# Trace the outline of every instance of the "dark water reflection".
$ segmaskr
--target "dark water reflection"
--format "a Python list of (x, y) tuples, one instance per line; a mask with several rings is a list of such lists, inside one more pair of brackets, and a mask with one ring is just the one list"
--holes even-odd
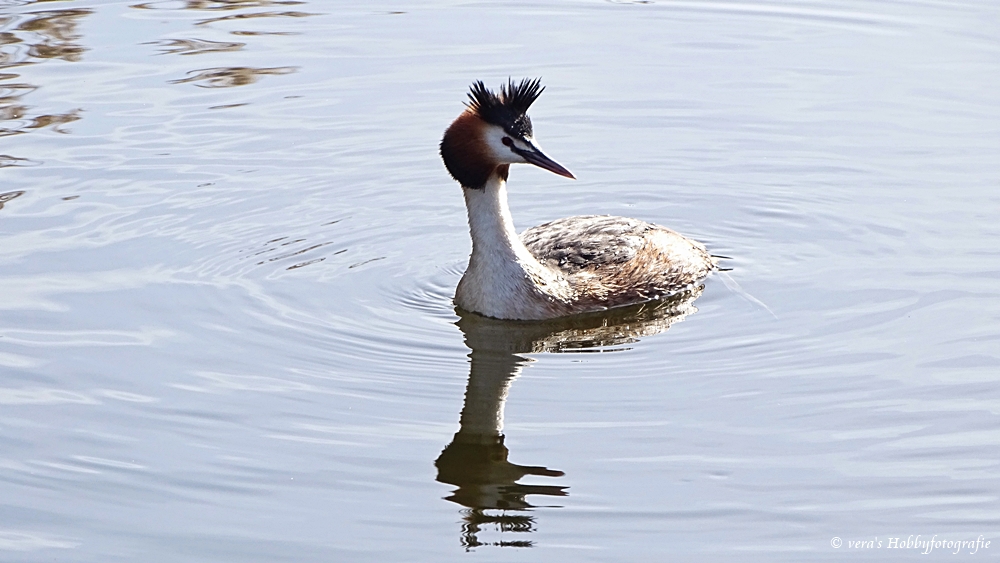
[(217, 52), (238, 51), (244, 47), (247, 43), (235, 42), (210, 41), (195, 39), (172, 39), (151, 43), (162, 46), (161, 53), (166, 54), (195, 55)]
[[(20, 16), (0, 16), (0, 70), (32, 65), (55, 59), (67, 62), (79, 62), (87, 49), (80, 43), (81, 36), (77, 29), (83, 18), (93, 13), (91, 9), (81, 8), (30, 12)], [(21, 77), (15, 72), (0, 73), (0, 137), (12, 136), (46, 128), (62, 133), (68, 132), (62, 126), (80, 119), (80, 108), (63, 113), (32, 114), (32, 107), (22, 99), (39, 88), (37, 85), (24, 82), (7, 82)], [(13, 162), (20, 160), (11, 156)]]
[(38, 162), (23, 158), (14, 157), (14, 156), (0, 154), (0, 168), (9, 167), (14, 167), (33, 166), (39, 164)]
[[(503, 547), (532, 547), (531, 540), (484, 542), (478, 537), (484, 525), (492, 524), (498, 532), (525, 533), (535, 531), (535, 517), (527, 514), (512, 514), (507, 511), (525, 511), (536, 507), (525, 498), (529, 495), (560, 497), (568, 494), (565, 486), (524, 484), (517, 482), (527, 476), (562, 477), (564, 472), (541, 466), (526, 466), (510, 462), (503, 432), (505, 404), (511, 385), (530, 361), (524, 354), (547, 352), (602, 352), (620, 350), (619, 346), (634, 343), (641, 337), (658, 334), (697, 310), (692, 304), (704, 290), (702, 286), (667, 299), (620, 309), (605, 313), (539, 322), (502, 321), (464, 312), (458, 324), (470, 349), (470, 372), (458, 431), (436, 460), (437, 480), (459, 487), (446, 499), (469, 508), (463, 513), (462, 545), (468, 549), (488, 545)], [(502, 514), (488, 514), (489, 510), (501, 510)]]
[[(292, 74), (299, 68), (295, 66), (263, 67), (239, 66), (228, 66), (190, 70), (186, 78), (170, 80), (169, 84), (191, 84), (203, 88), (226, 88), (250, 85), (267, 76)], [(134, 9), (153, 10), (217, 11), (254, 10), (266, 7), (305, 4), (297, 1), (237, 1), (230, 2), (202, 2), (198, 1), (145, 3), (132, 5)], [(165, 39), (152, 43), (160, 45), (162, 54), (197, 55), (242, 51), (248, 43), (239, 42), (216, 41), (193, 38)], [(233, 14), (194, 21), (193, 25), (202, 27), (225, 22), (237, 22), (251, 20), (270, 20), (276, 18), (303, 18), (319, 14), (291, 11), (252, 11), (244, 13)], [(233, 30), (230, 34), (243, 36), (266, 35), (291, 35), (295, 32)], [(237, 107), (242, 104), (226, 104), (214, 108)]]
[(92, 9), (69, 9), (35, 12), (29, 13), (27, 20), (17, 26), (16, 32), (29, 32), (37, 35), (38, 41), (28, 41), (28, 55), (35, 58), (46, 59), (58, 58), (70, 62), (79, 61), (86, 49), (77, 42), (82, 38), (76, 30), (80, 19), (93, 13)]
[(140, 3), (131, 5), (132, 8), (143, 9), (157, 9), (166, 10), (179, 9), (213, 11), (225, 11), (252, 8), (260, 8), (272, 6), (287, 6), (305, 4), (306, 2), (294, 0), (184, 0), (161, 0), (163, 1)]
[(24, 191), (14, 191), (12, 192), (0, 193), (0, 210), (8, 202), (24, 194)]
[(246, 14), (239, 14), (206, 19), (198, 21), (195, 25), (207, 25), (220, 22), (235, 21), (252, 20), (264, 18), (298, 18), (316, 15), (318, 14), (290, 11), (274, 11), (270, 12), (258, 12)]
[(289, 74), (295, 72), (295, 67), (258, 68), (242, 67), (234, 67), (230, 68), (215, 68), (198, 70), (189, 72), (192, 76), (184, 79), (172, 80), (171, 84), (193, 83), (197, 86), (205, 88), (221, 88), (241, 86), (252, 84), (264, 76)]

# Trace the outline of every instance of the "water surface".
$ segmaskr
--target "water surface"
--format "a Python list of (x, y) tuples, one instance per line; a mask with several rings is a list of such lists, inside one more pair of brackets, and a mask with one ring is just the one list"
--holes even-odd
[[(617, 2), (587, 1), (380, 3), (192, 0), (141, 2), (0, 2), (0, 558), (4, 561), (509, 561), (779, 561), (914, 558), (920, 550), (887, 550), (888, 539), (918, 535), (1000, 542), (1000, 354), (1000, 160), (1000, 10), (990, 2)], [(450, 299), (470, 249), (461, 195), (435, 154), (442, 131), (459, 112), (471, 81), (541, 76), (547, 89), (531, 111), (536, 134), (549, 154), (575, 172), (578, 182), (521, 166), (511, 170), (511, 206), (519, 229), (571, 214), (613, 213), (664, 224), (706, 243), (733, 270), (677, 304), (543, 326), (457, 316)], [(849, 548), (857, 540), (883, 540), (883, 548)], [(502, 436), (488, 428), (502, 417)]]

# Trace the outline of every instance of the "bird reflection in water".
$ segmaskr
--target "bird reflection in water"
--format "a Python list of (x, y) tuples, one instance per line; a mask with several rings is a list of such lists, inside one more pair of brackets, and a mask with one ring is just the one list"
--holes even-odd
[(458, 487), (445, 499), (467, 507), (463, 512), (462, 544), (467, 550), (486, 545), (504, 547), (531, 547), (534, 543), (526, 540), (487, 542), (480, 541), (479, 534), (489, 527), (501, 533), (528, 533), (535, 530), (535, 518), (530, 513), (534, 506), (525, 498), (529, 495), (567, 496), (567, 486), (525, 484), (518, 482), (526, 476), (561, 477), (565, 473), (542, 466), (520, 465), (509, 461), (503, 431), (504, 405), (511, 385), (529, 359), (520, 355), (547, 352), (596, 351), (603, 347), (624, 345), (666, 330), (674, 323), (697, 310), (692, 303), (702, 292), (702, 286), (667, 299), (595, 314), (582, 315), (547, 321), (509, 321), (492, 319), (469, 313), (460, 312), (459, 326), (471, 351), (470, 373), (458, 431), (436, 460), (437, 481)]

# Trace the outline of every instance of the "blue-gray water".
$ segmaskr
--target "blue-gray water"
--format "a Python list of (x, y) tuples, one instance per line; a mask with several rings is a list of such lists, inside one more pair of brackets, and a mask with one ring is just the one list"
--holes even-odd
[[(1000, 548), (1000, 9), (990, 1), (608, 2), (595, 0), (518, 2), (155, 1), (146, 3), (0, 1), (0, 530), (1, 561), (765, 561), (993, 558)], [(683, 317), (610, 318), (589, 326), (536, 327), (457, 317), (450, 300), (470, 250), (461, 192), (439, 162), (436, 145), (475, 79), (496, 87), (508, 77), (541, 76), (547, 89), (531, 111), (537, 137), (550, 155), (579, 176), (575, 182), (524, 166), (511, 169), (511, 205), (519, 229), (565, 215), (609, 212), (664, 224), (704, 242), (733, 271), (711, 278)], [(469, 452), (455, 446), (466, 392), (487, 396), (508, 385), (502, 447)], [(994, 542), (976, 553), (889, 548), (892, 539), (916, 537)], [(519, 476), (502, 458), (513, 464), (550, 468), (550, 475)]]

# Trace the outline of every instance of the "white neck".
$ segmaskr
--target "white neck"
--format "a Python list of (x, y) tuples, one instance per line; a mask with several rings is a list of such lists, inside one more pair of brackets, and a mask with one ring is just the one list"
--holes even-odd
[(456, 304), (463, 309), (498, 318), (534, 319), (551, 317), (552, 297), (569, 291), (567, 283), (560, 274), (540, 264), (517, 237), (508, 205), (505, 181), (495, 174), (489, 180), (482, 189), (463, 188), (467, 207), (473, 248), (468, 268), (456, 291)]
[(508, 261), (522, 261), (540, 265), (521, 242), (515, 230), (507, 199), (506, 182), (497, 175), (493, 175), (482, 189), (463, 189), (466, 202), (473, 247), (471, 261), (495, 260), (499, 257)]

